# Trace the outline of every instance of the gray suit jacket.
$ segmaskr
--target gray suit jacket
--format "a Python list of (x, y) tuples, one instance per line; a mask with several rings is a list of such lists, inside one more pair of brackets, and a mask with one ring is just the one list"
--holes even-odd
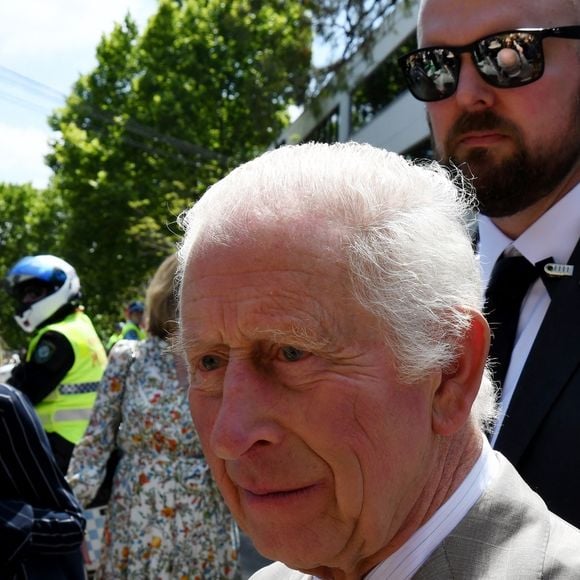
[[(413, 577), (414, 580), (448, 580), (479, 579), (483, 580), (546, 579), (571, 580), (580, 578), (580, 531), (547, 510), (543, 501), (522, 479), (510, 463), (501, 455), (497, 454), (500, 461), (500, 473), (489, 488), (470, 510), (465, 518), (442, 542)], [(291, 570), (279, 562), (263, 569), (252, 576), (252, 580), (308, 580), (310, 576)]]

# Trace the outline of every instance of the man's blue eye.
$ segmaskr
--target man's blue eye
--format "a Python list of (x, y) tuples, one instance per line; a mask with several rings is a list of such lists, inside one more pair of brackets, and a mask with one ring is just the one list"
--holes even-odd
[(301, 350), (291, 346), (285, 346), (281, 348), (282, 355), (285, 359), (290, 362), (294, 362), (300, 360), (305, 356), (305, 352)]
[(217, 369), (220, 365), (220, 360), (218, 356), (212, 355), (206, 355), (201, 358), (200, 363), (201, 368), (206, 371), (211, 371)]

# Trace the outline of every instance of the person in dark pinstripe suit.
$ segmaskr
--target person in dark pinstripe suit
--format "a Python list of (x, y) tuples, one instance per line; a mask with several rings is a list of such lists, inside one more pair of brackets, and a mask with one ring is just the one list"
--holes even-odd
[(4, 579), (34, 579), (69, 580), (86, 578), (80, 547), (83, 539), (85, 523), (80, 506), (61, 473), (53, 457), (48, 440), (32, 407), (24, 395), (12, 387), (0, 383), (0, 577)]

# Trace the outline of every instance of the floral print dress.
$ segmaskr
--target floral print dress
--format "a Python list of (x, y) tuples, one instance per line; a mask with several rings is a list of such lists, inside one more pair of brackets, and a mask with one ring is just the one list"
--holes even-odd
[(103, 481), (107, 461), (116, 444), (122, 455), (116, 471), (109, 503), (100, 563), (96, 578), (165, 579), (228, 579), (237, 576), (239, 539), (238, 531), (210, 474), (189, 411), (186, 388), (180, 385), (173, 356), (164, 341), (154, 337), (143, 341), (121, 341), (112, 348), (105, 374), (101, 382), (87, 431), (75, 449), (67, 477), (76, 495), (85, 506), (91, 502)]

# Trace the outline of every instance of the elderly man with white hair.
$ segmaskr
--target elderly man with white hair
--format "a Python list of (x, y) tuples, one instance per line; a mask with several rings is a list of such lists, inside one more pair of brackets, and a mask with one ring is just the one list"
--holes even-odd
[(492, 451), (483, 433), (494, 417), (493, 391), (486, 369), (490, 330), (481, 312), (482, 293), (478, 266), (466, 226), (470, 196), (437, 165), (420, 166), (372, 146), (311, 144), (277, 149), (245, 164), (213, 186), (184, 217), (185, 235), (181, 248), (180, 297), (181, 339), (189, 370), (191, 411), (213, 474), (235, 518), (264, 556), (279, 561), (255, 574), (255, 579), (512, 578), (571, 578), (580, 571), (580, 532), (553, 515), (500, 454)]

